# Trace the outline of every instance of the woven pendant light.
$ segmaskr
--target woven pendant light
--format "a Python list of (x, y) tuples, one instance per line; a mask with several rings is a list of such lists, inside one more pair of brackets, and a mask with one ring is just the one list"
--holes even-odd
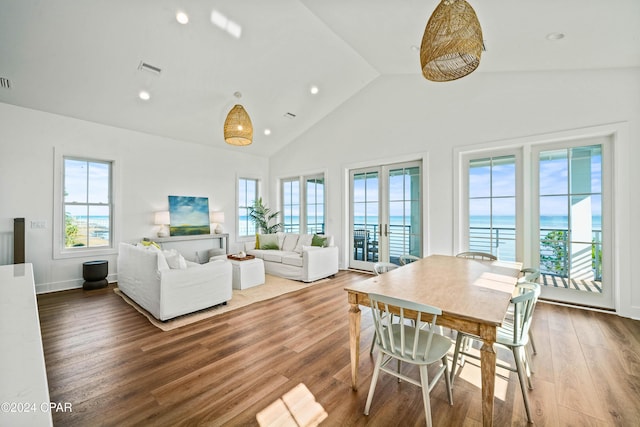
[(480, 62), (483, 43), (482, 31), (474, 9), (464, 0), (443, 0), (435, 9), (426, 26), (420, 50), (420, 56), (422, 72), (426, 79), (438, 82), (456, 80), (469, 74), (477, 68)]
[(238, 146), (244, 146), (252, 144), (253, 129), (250, 117), (242, 105), (236, 104), (229, 112), (224, 123), (224, 139), (228, 144)]

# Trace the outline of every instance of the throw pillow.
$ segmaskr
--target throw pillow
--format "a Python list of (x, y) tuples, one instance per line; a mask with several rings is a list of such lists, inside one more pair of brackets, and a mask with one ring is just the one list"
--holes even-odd
[(158, 249), (161, 249), (160, 245), (157, 243), (156, 242), (143, 240), (143, 241), (140, 242), (141, 245), (145, 247), (154, 247)]
[(227, 257), (225, 249), (219, 248), (213, 248), (208, 251), (208, 261), (216, 260), (221, 259), (226, 261)]
[(314, 234), (312, 238), (311, 246), (326, 247), (327, 245), (327, 238), (316, 234)]
[(178, 253), (175, 249), (170, 249), (172, 250), (167, 250), (163, 252), (165, 256), (167, 263), (171, 269), (186, 269), (187, 267), (186, 261), (182, 255)]
[(279, 249), (278, 242), (278, 238), (276, 234), (263, 234), (261, 235), (260, 236), (260, 249), (271, 250), (275, 249)]
[(309, 234), (301, 234), (299, 237), (295, 250), (295, 252), (301, 253), (302, 251), (302, 247), (305, 246), (311, 246), (311, 244), (313, 236)]
[(298, 234), (286, 234), (284, 240), (283, 247), (282, 245), (282, 250), (290, 252), (294, 251), (298, 240), (299, 236)]
[(259, 236), (261, 235), (257, 234), (256, 233), (255, 249), (260, 249), (260, 243)]

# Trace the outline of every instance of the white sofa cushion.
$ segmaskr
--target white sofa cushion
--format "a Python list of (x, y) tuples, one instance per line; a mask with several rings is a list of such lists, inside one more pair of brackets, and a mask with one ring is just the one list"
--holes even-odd
[(282, 260), (284, 252), (279, 250), (263, 250), (262, 253), (262, 259), (265, 261), (278, 262), (282, 262)]
[(295, 252), (300, 253), (298, 254), (302, 253), (302, 247), (305, 246), (311, 246), (313, 235), (308, 234), (304, 234), (299, 236), (298, 241), (295, 248)]
[(281, 250), (291, 252), (295, 251), (296, 246), (299, 238), (299, 234), (285, 234), (284, 239)]
[(303, 259), (298, 253), (295, 253), (291, 254), (287, 254), (282, 256), (282, 264), (290, 265), (298, 267), (302, 267), (303, 265)]
[(167, 263), (171, 269), (187, 269), (187, 264), (185, 258), (179, 253), (174, 249), (173, 249), (163, 251), (163, 253)]

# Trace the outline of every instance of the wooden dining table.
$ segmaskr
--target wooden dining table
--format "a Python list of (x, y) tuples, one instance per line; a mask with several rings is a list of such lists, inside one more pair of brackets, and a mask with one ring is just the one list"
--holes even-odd
[(440, 308), (443, 312), (436, 321), (439, 325), (478, 336), (482, 341), (481, 360), (482, 413), (484, 426), (492, 426), (493, 416), (496, 364), (496, 354), (494, 348), (497, 328), (501, 325), (507, 311), (522, 265), (517, 262), (489, 261), (442, 255), (432, 255), (383, 274), (346, 287), (349, 305), (349, 324), (352, 389), (357, 392), (358, 384), (358, 377), (361, 312), (359, 306), (370, 306), (368, 293), (375, 293), (433, 306)]

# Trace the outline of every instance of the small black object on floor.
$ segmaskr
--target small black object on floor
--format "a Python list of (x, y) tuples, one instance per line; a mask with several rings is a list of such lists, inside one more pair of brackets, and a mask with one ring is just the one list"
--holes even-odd
[(104, 260), (99, 260), (95, 261), (83, 262), (83, 277), (85, 281), (83, 284), (83, 289), (88, 290), (98, 289), (106, 287), (109, 284), (106, 278), (108, 274), (108, 261)]

